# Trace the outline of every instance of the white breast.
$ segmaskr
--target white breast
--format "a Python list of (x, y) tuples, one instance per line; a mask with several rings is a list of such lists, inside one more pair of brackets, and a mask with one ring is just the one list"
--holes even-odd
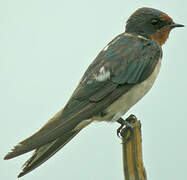
[(150, 77), (141, 83), (136, 85), (132, 88), (124, 95), (112, 104), (106, 109), (107, 115), (103, 117), (95, 116), (92, 120), (116, 121), (123, 115), (135, 104), (150, 90), (159, 72), (161, 64), (161, 58), (158, 63)]

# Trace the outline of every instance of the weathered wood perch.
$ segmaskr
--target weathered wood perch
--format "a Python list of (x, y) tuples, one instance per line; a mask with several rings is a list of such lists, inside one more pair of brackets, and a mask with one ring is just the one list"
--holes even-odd
[[(139, 120), (133, 115), (130, 115), (127, 119), (130, 124), (133, 125), (133, 129), (130, 129), (132, 130), (126, 128), (122, 129), (121, 133), (120, 133), (122, 137), (122, 145), (123, 163), (123, 167), (125, 180), (147, 180), (145, 169), (143, 164), (142, 151), (142, 143), (141, 128), (141, 124)], [(127, 140), (129, 136), (131, 137), (129, 138), (131, 139)]]

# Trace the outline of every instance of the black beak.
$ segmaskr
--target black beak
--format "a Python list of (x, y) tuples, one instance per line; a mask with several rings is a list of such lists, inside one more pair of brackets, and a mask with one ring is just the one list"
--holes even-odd
[(175, 23), (173, 23), (168, 26), (172, 29), (176, 27), (184, 27), (184, 25)]

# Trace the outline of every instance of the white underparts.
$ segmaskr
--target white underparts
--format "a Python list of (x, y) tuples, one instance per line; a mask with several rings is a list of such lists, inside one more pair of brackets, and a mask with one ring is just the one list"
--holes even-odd
[(122, 114), (119, 112), (117, 112), (112, 118), (111, 122), (117, 122), (115, 121), (119, 120), (119, 118), (124, 114)]

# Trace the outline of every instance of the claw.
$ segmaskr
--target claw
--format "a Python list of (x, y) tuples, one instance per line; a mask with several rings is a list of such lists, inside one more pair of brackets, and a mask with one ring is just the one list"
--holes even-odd
[(122, 118), (120, 118), (117, 122), (121, 124), (121, 125), (117, 130), (117, 135), (119, 138), (123, 138), (127, 136), (126, 135), (128, 131), (129, 129), (130, 131), (130, 135), (125, 139), (123, 143), (125, 143), (131, 139), (133, 135), (133, 127), (134, 129), (133, 123), (137, 120), (136, 117), (137, 116), (131, 115), (125, 120)]
[(125, 125), (125, 120), (122, 118), (120, 118), (117, 122), (121, 124), (119, 128), (117, 130), (117, 135), (120, 139), (121, 137), (121, 131)]
[[(133, 126), (132, 125), (130, 126), (126, 126), (126, 127), (122, 129), (120, 135), (121, 133), (121, 137), (125, 137), (127, 138), (124, 138), (124, 139), (123, 143), (127, 143), (133, 136)], [(127, 137), (127, 133), (129, 129), (130, 133), (131, 134)]]

